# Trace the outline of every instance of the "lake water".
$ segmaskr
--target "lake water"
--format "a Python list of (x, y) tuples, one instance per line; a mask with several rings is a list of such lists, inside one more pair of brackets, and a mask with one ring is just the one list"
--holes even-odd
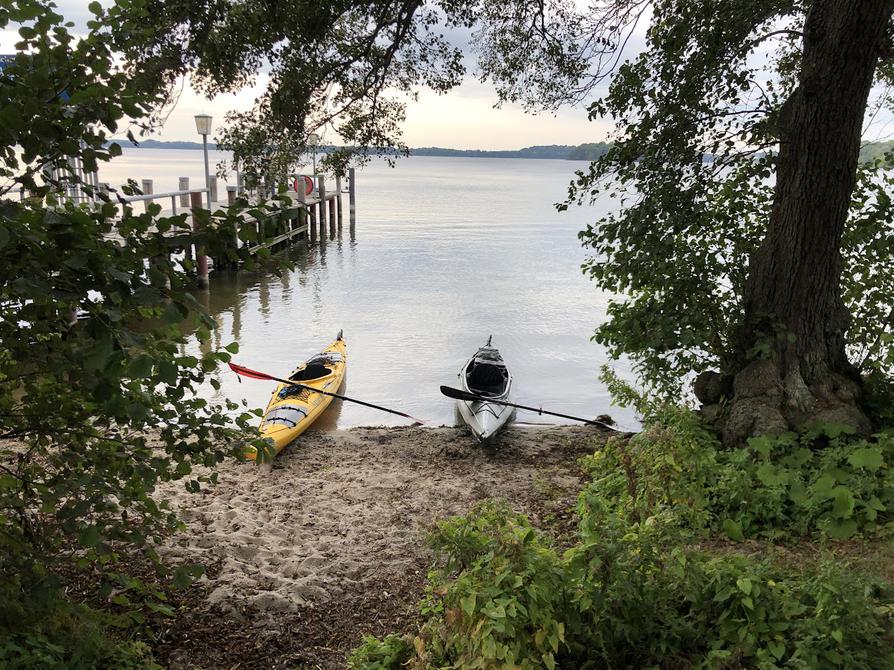
[[(608, 358), (603, 348), (589, 339), (604, 318), (608, 297), (580, 272), (586, 254), (576, 234), (599, 215), (599, 206), (558, 213), (552, 204), (562, 199), (574, 172), (586, 163), (559, 160), (481, 159), (414, 157), (400, 160), (394, 169), (378, 161), (357, 172), (357, 225), (351, 233), (346, 214), (341, 236), (289, 251), (298, 265), (282, 278), (250, 273), (212, 274), (210, 291), (202, 297), (219, 326), (217, 345), (239, 342), (238, 363), (280, 376), (330, 342), (343, 328), (350, 358), (344, 394), (401, 410), (436, 424), (454, 424), (453, 403), (439, 393), (439, 384), (455, 386), (458, 369), (491, 335), (513, 373), (515, 402), (587, 418), (608, 412), (625, 428), (637, 426), (632, 412), (614, 407), (597, 374)], [(190, 176), (192, 185), (201, 184), (202, 151), (125, 149), (125, 155), (103, 170), (101, 180), (117, 184), (129, 178), (153, 178), (155, 193), (177, 189), (178, 176)], [(318, 422), (323, 429), (375, 424), (400, 425), (406, 420), (351, 403), (336, 403)], [(238, 379), (229, 371), (220, 373), (221, 391), (205, 390), (210, 395), (265, 407), (272, 389), (268, 382)], [(560, 422), (564, 420), (519, 411), (521, 422)], [(626, 363), (611, 363), (624, 377), (630, 377)], [(223, 156), (212, 151), (212, 162)]]

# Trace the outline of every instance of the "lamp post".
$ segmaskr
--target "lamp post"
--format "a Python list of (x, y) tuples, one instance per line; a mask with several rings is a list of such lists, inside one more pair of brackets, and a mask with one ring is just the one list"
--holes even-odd
[(211, 210), (211, 197), (208, 150), (207, 138), (211, 130), (212, 116), (205, 114), (199, 114), (194, 116), (197, 131), (203, 138), (203, 145), (206, 191), (206, 200), (209, 211)]
[(313, 149), (313, 173), (316, 178), (317, 169), (316, 171), (316, 151), (318, 146), (320, 142), (320, 136), (315, 133), (311, 133), (308, 137), (308, 143)]

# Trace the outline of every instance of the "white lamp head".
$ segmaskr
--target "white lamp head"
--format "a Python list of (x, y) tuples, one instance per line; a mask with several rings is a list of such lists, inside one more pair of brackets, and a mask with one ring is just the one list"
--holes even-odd
[(204, 136), (210, 134), (211, 130), (212, 116), (205, 114), (199, 114), (194, 116), (197, 130), (199, 134)]

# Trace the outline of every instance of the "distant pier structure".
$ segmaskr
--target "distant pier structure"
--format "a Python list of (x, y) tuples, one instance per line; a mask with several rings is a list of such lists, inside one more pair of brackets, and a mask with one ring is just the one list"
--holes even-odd
[[(237, 246), (247, 245), (250, 255), (265, 249), (277, 250), (300, 242), (306, 244), (335, 237), (341, 234), (343, 222), (343, 195), (347, 192), (349, 205), (349, 225), (352, 236), (356, 225), (356, 192), (355, 169), (349, 168), (346, 189), (340, 176), (336, 176), (333, 184), (328, 184), (324, 175), (294, 175), (288, 189), (280, 192), (267, 203), (276, 203), (276, 211), (261, 220), (249, 213), (254, 203), (238, 214), (242, 221), (241, 226), (255, 229), (250, 242), (244, 243), (238, 238), (233, 243)], [(180, 177), (177, 191), (155, 193), (153, 179), (141, 179), (141, 195), (122, 196), (118, 199), (126, 204), (143, 202), (147, 211), (151, 202), (157, 202), (162, 208), (160, 215), (175, 215), (187, 209), (192, 212), (194, 229), (201, 224), (200, 210), (208, 210), (208, 200), (212, 211), (235, 206), (245, 191), (240, 174), (235, 186), (227, 186), (225, 200), (221, 200), (216, 177), (210, 176), (206, 188), (190, 188), (189, 177)], [(203, 249), (193, 246), (184, 253), (195, 258), (196, 276), (199, 287), (208, 288), (211, 269), (237, 269), (226, 259), (208, 259)], [(99, 192), (109, 192), (109, 184), (99, 183)]]

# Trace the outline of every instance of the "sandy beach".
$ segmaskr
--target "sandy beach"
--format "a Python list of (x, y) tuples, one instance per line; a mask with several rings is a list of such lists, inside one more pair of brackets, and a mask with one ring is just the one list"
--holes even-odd
[(378, 634), (411, 628), (432, 557), (424, 542), (427, 530), (435, 520), (467, 511), (478, 499), (503, 498), (541, 527), (562, 534), (583, 480), (577, 460), (602, 442), (608, 434), (592, 427), (511, 427), (505, 431), (490, 448), (481, 447), (461, 428), (359, 428), (343, 431), (307, 433), (269, 465), (227, 462), (219, 467), (219, 485), (195, 495), (185, 492), (182, 482), (168, 486), (161, 492), (177, 506), (188, 530), (172, 538), (163, 550), (171, 560), (204, 563), (209, 571), (179, 605), (179, 616), (162, 631), (157, 653), (173, 668), (343, 668), (345, 656), (366, 633)]

